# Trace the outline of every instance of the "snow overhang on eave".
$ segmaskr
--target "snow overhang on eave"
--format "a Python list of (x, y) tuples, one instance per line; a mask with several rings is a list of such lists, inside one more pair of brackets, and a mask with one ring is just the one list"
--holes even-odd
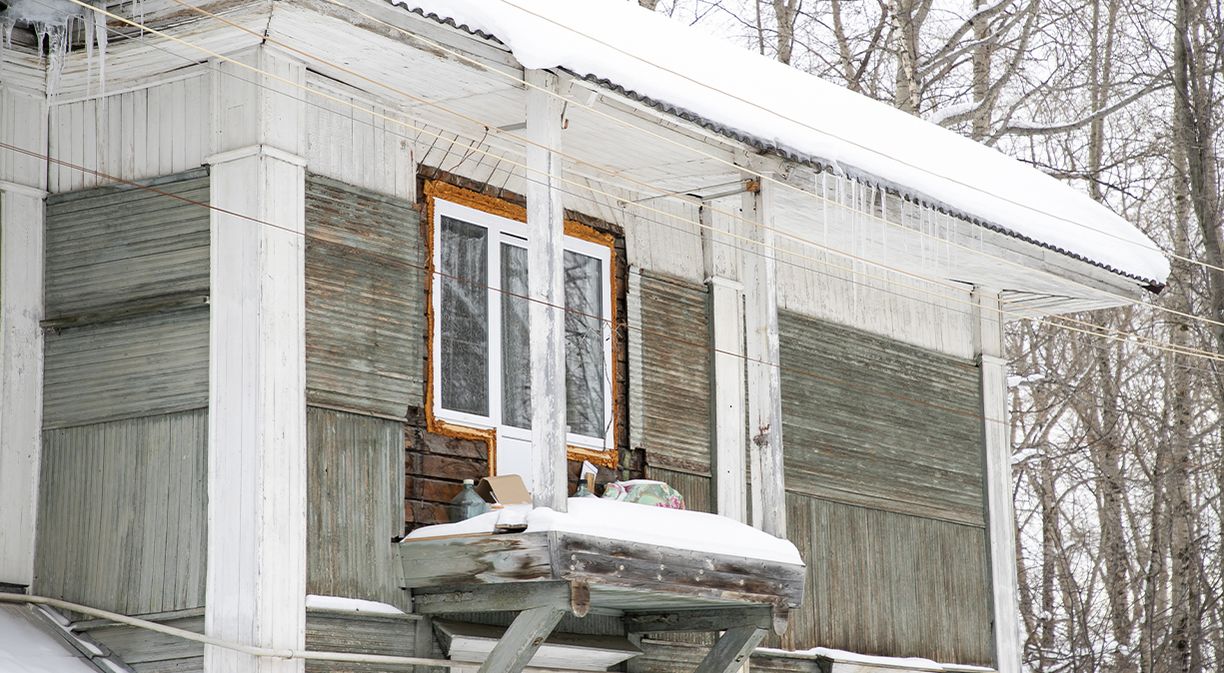
[[(564, 67), (555, 69), (577, 79), (585, 81), (633, 102), (650, 108), (756, 151), (820, 171), (826, 171), (891, 192), (907, 200), (951, 216), (987, 230), (1066, 257), (1113, 274), (1122, 284), (1159, 294), (1166, 284), (1160, 280), (1124, 270), (1108, 263), (1028, 235), (946, 203), (910, 186), (891, 181), (849, 163), (806, 154), (773, 141), (747, 133), (682, 107), (649, 96), (604, 77), (576, 72)], [(449, 17), (407, 6), (400, 0), (385, 0), (389, 3), (418, 16), (452, 28), (495, 45), (512, 55), (513, 51), (495, 35)]]

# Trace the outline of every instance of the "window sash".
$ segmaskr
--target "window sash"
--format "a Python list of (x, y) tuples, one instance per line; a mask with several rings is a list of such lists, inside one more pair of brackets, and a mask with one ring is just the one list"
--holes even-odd
[[(499, 434), (529, 440), (530, 429), (515, 426), (521, 421), (522, 409), (518, 410), (520, 419), (508, 418), (504, 406), (507, 382), (503, 376), (503, 357), (507, 355), (507, 320), (514, 320), (505, 313), (515, 309), (515, 304), (529, 305), (529, 299), (508, 297), (502, 291), (508, 277), (503, 275), (503, 246), (510, 246), (525, 251), (527, 227), (524, 223), (444, 200), (435, 199), (433, 204), (434, 268), (441, 272), (442, 218), (449, 218), (486, 228), (487, 296), (487, 333), (488, 353), (486, 375), (488, 413), (484, 415), (443, 408), (441, 353), (442, 289), (445, 280), (442, 272), (434, 276), (432, 298), (434, 317), (431, 360), (433, 388), (433, 412), (436, 418), (451, 423), (481, 429), (497, 429)], [(599, 295), (599, 320), (602, 345), (602, 432), (598, 435), (568, 432), (567, 443), (573, 446), (598, 450), (612, 449), (611, 312), (612, 303), (610, 275), (611, 251), (607, 246), (565, 235), (564, 246), (567, 253), (576, 253), (597, 260), (600, 278)], [(508, 287), (509, 292), (526, 295), (525, 287)], [(568, 363), (571, 356), (567, 347), (567, 387), (571, 384)], [(569, 412), (567, 401), (567, 424)]]

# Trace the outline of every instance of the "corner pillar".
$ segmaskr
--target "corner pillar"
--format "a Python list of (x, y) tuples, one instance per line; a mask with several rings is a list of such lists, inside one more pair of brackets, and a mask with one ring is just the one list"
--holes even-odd
[(744, 179), (754, 181), (756, 187), (743, 194), (741, 211), (747, 236), (753, 243), (742, 252), (742, 277), (745, 295), (745, 331), (748, 413), (748, 445), (751, 465), (753, 525), (775, 536), (786, 538), (786, 523), (778, 318), (777, 269), (774, 228), (774, 191), (776, 186), (771, 180), (758, 180), (755, 175), (744, 173)]
[(998, 293), (977, 288), (972, 295), (976, 318), (976, 336), (983, 405), (983, 446), (984, 492), (987, 516), (988, 555), (990, 570), (994, 645), (996, 669), (999, 673), (1021, 673), (1021, 638), (1020, 634), (1015, 524), (1012, 497), (1011, 449), (1009, 434), (1006, 378), (1007, 366), (1004, 349), (1002, 304)]
[[(297, 91), (279, 95), (286, 83), (227, 63), (217, 63), (214, 80), (213, 153), (208, 162), (211, 166), (211, 284), (208, 465), (208, 532), (205, 631), (211, 637), (265, 648), (304, 649), (306, 574), (306, 469), (304, 323), (304, 160), (298, 156), (304, 145), (304, 110)], [(302, 661), (255, 657), (206, 645), (204, 669), (208, 673), (301, 673)], [(305, 66), (263, 46), (241, 57), (262, 71), (304, 82)]]
[(33, 580), (41, 438), (43, 374), (43, 332), (39, 322), (44, 318), (43, 287), (44, 251), (44, 191), (15, 183), (0, 182), (0, 523), (0, 583), (29, 587)]
[(563, 112), (556, 75), (540, 70), (526, 70), (527, 104), (526, 195), (528, 238), (528, 274), (531, 370), (533, 482), (530, 486), (535, 506), (565, 512), (567, 503), (567, 430), (565, 376), (564, 236), (560, 149)]

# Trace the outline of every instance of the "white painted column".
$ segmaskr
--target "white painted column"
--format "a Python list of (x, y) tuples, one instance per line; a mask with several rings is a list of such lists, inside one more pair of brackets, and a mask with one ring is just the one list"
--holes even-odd
[[(306, 573), (306, 463), (304, 333), (304, 161), (299, 157), (303, 149), (304, 110), (297, 91), (277, 80), (260, 75), (267, 90), (248, 82), (258, 76), (231, 64), (214, 63), (213, 154), (211, 158), (211, 283), (208, 487), (208, 537), (205, 630), (211, 637), (268, 648), (304, 648)], [(208, 673), (298, 673), (303, 662), (250, 656), (206, 646), (205, 669)], [(262, 46), (243, 56), (246, 61), (276, 75), (304, 81), (305, 67)], [(292, 96), (277, 95), (276, 88), (289, 90)]]
[(713, 444), (712, 449), (716, 513), (743, 522), (747, 521), (744, 404), (745, 380), (743, 337), (743, 290), (738, 278), (737, 242), (725, 233), (727, 222), (714, 217), (710, 204), (703, 204), (701, 211), (703, 258), (707, 289), (710, 325)]
[(11, 182), (0, 182), (0, 583), (29, 586), (33, 578), (41, 440), (43, 369), (43, 331), (39, 324), (44, 316), (43, 289), (44, 250), (44, 193), (40, 190)]
[(779, 537), (786, 537), (786, 521), (782, 426), (776, 259), (774, 249), (773, 182), (760, 180), (759, 189), (744, 193), (741, 209), (748, 235), (754, 243), (742, 252), (742, 274), (745, 296), (745, 330), (748, 412), (748, 444), (751, 457), (753, 525)]
[(558, 90), (558, 77), (543, 70), (527, 70), (527, 137), (531, 141), (526, 150), (527, 172), (528, 275), (531, 367), (533, 498), (535, 505), (565, 512), (567, 500), (565, 360), (563, 208), (561, 186), (561, 159), (557, 151), (561, 147), (562, 102), (555, 94)]
[(1015, 537), (1015, 521), (1012, 498), (1011, 452), (1008, 421), (1008, 402), (1006, 382), (1007, 362), (1004, 356), (1003, 325), (999, 294), (978, 289), (974, 293), (977, 321), (977, 345), (983, 397), (985, 497), (988, 515), (988, 536), (996, 667), (999, 673), (1021, 673), (1021, 643)]

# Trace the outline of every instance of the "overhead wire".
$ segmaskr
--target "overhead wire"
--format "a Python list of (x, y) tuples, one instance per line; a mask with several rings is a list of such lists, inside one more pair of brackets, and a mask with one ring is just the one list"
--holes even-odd
[[(175, 41), (219, 59), (239, 66), (262, 76), (289, 84), (306, 92), (384, 119), (398, 125), (441, 138), (441, 134), (417, 127), (406, 121), (356, 106), (353, 102), (309, 87), (303, 84), (260, 69), (185, 40), (115, 14), (108, 10), (83, 3), (78, 0), (71, 1), (147, 32)], [(1029, 319), (1058, 328), (1089, 335), (1093, 337), (1119, 341), (1135, 340), (1141, 345), (1159, 350), (1200, 356), (1212, 360), (1224, 359), (1217, 353), (1200, 349), (1192, 349), (1133, 333), (1118, 332), (1111, 334), (1101, 334), (1099, 325), (1062, 316), (1048, 316), (1044, 318), (1036, 318), (1023, 312), (1015, 312), (1000, 308), (986, 306), (985, 310), (997, 312), (1001, 315)], [(879, 267), (923, 283), (946, 286), (959, 294), (964, 294), (964, 288), (954, 284), (913, 273), (800, 238), (791, 236), (786, 232), (779, 232), (796, 241), (867, 265)], [(716, 231), (718, 236), (740, 239), (754, 246), (769, 249), (768, 245), (742, 234), (716, 230), (709, 226), (639, 203), (627, 203), (617, 194), (594, 189), (589, 183), (584, 185), (563, 179), (581, 189), (602, 194), (625, 205), (658, 213), (666, 217)], [(922, 288), (907, 286), (909, 290), (933, 294), (943, 301), (950, 301), (967, 305), (974, 311), (979, 308), (972, 300), (957, 296), (944, 295)], [(820, 259), (790, 251), (784, 251), (774, 246), (774, 251), (828, 265), (828, 260)], [(532, 168), (523, 163), (510, 160), (503, 156), (497, 156), (498, 161), (506, 161), (529, 172)], [(861, 274), (861, 270), (850, 267), (840, 267), (845, 270)], [(896, 283), (895, 279), (876, 276), (883, 281)], [(740, 217), (736, 218), (757, 226), (755, 222)], [(474, 151), (489, 154), (486, 150), (473, 147)], [(1075, 328), (1072, 324), (1082, 324), (1086, 329)], [(739, 248), (746, 253), (766, 255)], [(485, 140), (472, 138), (473, 142), (482, 142)], [(396, 90), (389, 85), (381, 85), (391, 90)], [(856, 211), (858, 215), (866, 216), (870, 215)], [(808, 267), (796, 266), (814, 272)], [(487, 128), (480, 120), (474, 120)], [(309, 57), (307, 52), (298, 52)], [(457, 139), (460, 134), (453, 132)], [(326, 60), (316, 59), (326, 64)], [(413, 97), (419, 101), (425, 101), (417, 97)]]

